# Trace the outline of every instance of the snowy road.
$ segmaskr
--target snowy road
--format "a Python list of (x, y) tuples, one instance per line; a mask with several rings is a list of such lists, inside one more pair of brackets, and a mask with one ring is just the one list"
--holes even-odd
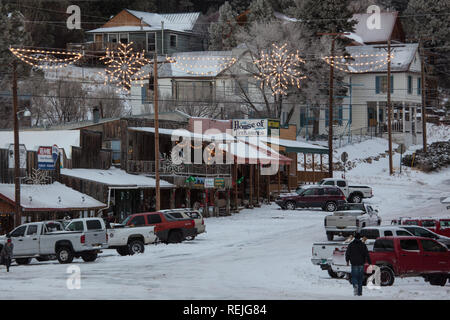
[[(2, 265), (0, 272), (0, 298), (29, 299), (354, 299), (351, 286), (344, 280), (331, 279), (326, 272), (311, 264), (311, 243), (326, 240), (323, 224), (325, 212), (312, 210), (281, 211), (273, 205), (251, 210), (244, 210), (230, 217), (206, 218), (207, 233), (199, 236), (193, 241), (179, 244), (147, 246), (143, 255), (121, 257), (113, 250), (107, 250), (93, 263), (84, 263), (80, 260), (73, 260), (81, 269), (81, 290), (68, 290), (66, 284), (68, 276), (67, 265), (61, 265), (56, 262), (34, 262), (27, 266), (14, 266), (8, 275)], [(450, 169), (431, 175), (420, 175), (413, 178), (389, 178), (384, 181), (371, 180), (376, 196), (369, 201), (380, 207), (380, 212), (386, 224), (390, 218), (401, 215), (419, 215), (423, 214), (444, 215), (449, 213), (437, 199), (449, 191)], [(432, 286), (420, 278), (396, 279), (393, 287), (384, 287), (380, 290), (365, 290), (363, 299), (448, 299), (450, 292), (450, 283), (444, 287)]]

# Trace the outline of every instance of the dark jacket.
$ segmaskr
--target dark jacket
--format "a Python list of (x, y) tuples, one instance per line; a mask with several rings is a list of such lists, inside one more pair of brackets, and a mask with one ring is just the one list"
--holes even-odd
[(361, 240), (355, 239), (348, 245), (348, 246), (345, 257), (347, 262), (351, 261), (350, 262), (352, 266), (360, 266), (364, 265), (366, 261), (370, 264), (371, 264), (370, 256), (367, 247)]
[(1, 251), (1, 257), (5, 258), (9, 258), (11, 259), (13, 255), (13, 250), (14, 246), (12, 242), (10, 243), (6, 242)]

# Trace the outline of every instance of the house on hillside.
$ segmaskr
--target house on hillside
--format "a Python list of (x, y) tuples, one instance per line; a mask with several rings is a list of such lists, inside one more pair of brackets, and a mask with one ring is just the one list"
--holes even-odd
[[(144, 50), (148, 53), (156, 53), (164, 55), (182, 51), (196, 51), (204, 49), (204, 40), (200, 31), (199, 20), (201, 12), (179, 13), (163, 14), (146, 12), (124, 9), (99, 28), (87, 31), (86, 37), (88, 42), (82, 45), (84, 50), (91, 51), (103, 51), (107, 48), (113, 49), (117, 48), (118, 43), (129, 43), (133, 42), (133, 47), (136, 51), (140, 51)], [(72, 49), (77, 48), (78, 44), (69, 44), (67, 48)]]
[[(223, 118), (230, 114), (230, 110), (236, 109), (241, 111), (239, 117), (252, 116), (260, 110), (264, 110), (265, 106), (259, 84), (255, 79), (251, 71), (254, 66), (246, 49), (237, 48), (230, 51), (213, 51), (181, 52), (171, 55), (175, 63), (165, 64), (160, 67), (158, 75), (158, 90), (161, 111), (165, 108), (185, 110), (194, 116), (208, 116), (218, 118)], [(149, 89), (149, 83), (136, 82), (131, 86), (132, 106), (132, 114), (153, 113), (153, 91)], [(266, 92), (267, 99), (272, 99), (271, 93)], [(252, 101), (252, 107), (248, 102)]]

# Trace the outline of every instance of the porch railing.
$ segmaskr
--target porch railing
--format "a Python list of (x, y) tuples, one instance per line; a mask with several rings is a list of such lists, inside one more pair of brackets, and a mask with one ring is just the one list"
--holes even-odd
[[(193, 175), (198, 176), (209, 176), (213, 177), (215, 176), (220, 177), (231, 176), (231, 165), (225, 164), (215, 164), (211, 165), (203, 164), (183, 164), (175, 165), (169, 160), (161, 160), (159, 171), (161, 175), (180, 176), (189, 176)], [(140, 173), (155, 174), (155, 161), (131, 160), (127, 160), (127, 172), (134, 173)]]

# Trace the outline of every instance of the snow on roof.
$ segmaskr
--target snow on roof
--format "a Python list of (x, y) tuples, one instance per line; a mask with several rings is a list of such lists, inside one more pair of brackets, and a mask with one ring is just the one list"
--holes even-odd
[[(171, 135), (183, 137), (198, 140), (212, 141), (216, 140), (229, 141), (234, 141), (235, 138), (229, 134), (225, 133), (201, 134), (202, 133), (191, 132), (185, 129), (173, 129), (159, 128), (158, 133), (165, 135)], [(155, 127), (129, 127), (128, 129), (136, 131), (146, 132), (151, 133), (155, 133)]]
[[(93, 181), (113, 187), (119, 187), (154, 188), (156, 187), (156, 182), (154, 178), (142, 175), (130, 174), (123, 170), (115, 168), (108, 169), (110, 170), (90, 169), (61, 169), (61, 174), (67, 176), (75, 177), (80, 179)], [(164, 180), (160, 180), (160, 188), (173, 188), (174, 185)]]
[(356, 42), (361, 43), (359, 44), (364, 44), (364, 42), (362, 38), (358, 35), (355, 33), (350, 33), (349, 35), (345, 35), (345, 37), (355, 41)]
[[(80, 134), (79, 130), (31, 130), (29, 131), (19, 131), (19, 143), (24, 144), (27, 150), (37, 151), (40, 146), (52, 146), (55, 144), (60, 148), (64, 149), (67, 157), (71, 159), (72, 146), (80, 147)], [(0, 148), (8, 148), (10, 144), (14, 144), (14, 135), (13, 131), (0, 131)]]
[(197, 51), (193, 52), (185, 52), (173, 53), (172, 58), (177, 62), (165, 64), (161, 67), (159, 74), (159, 78), (186, 77), (215, 77), (227, 68), (234, 57), (232, 51)]
[(191, 32), (200, 15), (200, 12), (184, 13), (162, 14), (139, 11), (126, 9), (129, 13), (142, 20), (147, 26), (127, 26), (123, 26), (104, 28), (99, 28), (88, 31), (89, 33), (110, 32), (140, 31), (153, 31), (162, 29), (162, 22), (164, 22), (164, 29), (182, 32)]
[(398, 13), (396, 12), (380, 12), (380, 29), (375, 28), (369, 30), (367, 20), (373, 15), (372, 13), (354, 14), (351, 20), (357, 20), (354, 33), (362, 39), (364, 43), (387, 42), (393, 31), (397, 17)]
[[(21, 205), (24, 211), (43, 211), (49, 209), (52, 211), (62, 211), (86, 209), (94, 209), (106, 207), (105, 204), (87, 195), (70, 188), (65, 185), (55, 181), (53, 184), (41, 185), (31, 185), (25, 184), (21, 185)], [(15, 184), (0, 184), (0, 197), (9, 202), (15, 202)]]
[[(311, 144), (305, 142), (294, 140), (281, 139), (276, 137), (259, 137), (261, 141), (272, 144), (288, 148), (293, 148), (299, 150), (303, 149), (308, 150), (316, 150), (319, 152), (328, 152), (328, 148)], [(300, 152), (302, 151), (298, 151), (296, 152)]]
[[(414, 61), (418, 47), (417, 42), (412, 44), (402, 44), (400, 47), (392, 46), (391, 51), (393, 58), (391, 61), (391, 71), (404, 72), (409, 71), (411, 63)], [(368, 55), (375, 54), (386, 54), (387, 50), (383, 48), (377, 48), (377, 45), (366, 45), (362, 46), (350, 46), (346, 47), (346, 51), (352, 56)], [(377, 56), (360, 58), (356, 58), (350, 63), (368, 63), (378, 61), (386, 58), (386, 55), (382, 56)], [(352, 66), (350, 70), (354, 72), (362, 71), (368, 69), (367, 65), (363, 66)], [(376, 68), (373, 72), (387, 72), (387, 64), (383, 64), (380, 68)]]

